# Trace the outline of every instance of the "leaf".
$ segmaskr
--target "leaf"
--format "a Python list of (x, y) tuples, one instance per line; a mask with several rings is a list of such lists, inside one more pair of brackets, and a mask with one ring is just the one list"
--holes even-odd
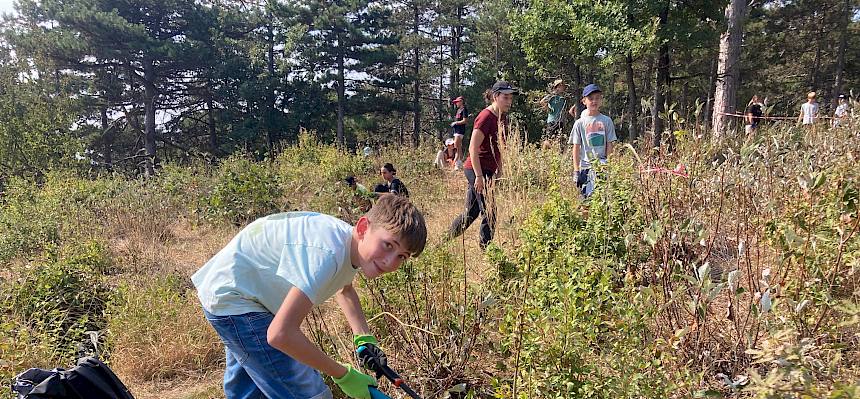
[(465, 383), (460, 383), (448, 389), (448, 392), (453, 393), (462, 393), (466, 392), (467, 388), (467, 384)]
[(806, 299), (803, 300), (795, 306), (795, 312), (797, 313), (801, 313), (804, 308), (810, 303), (810, 300)]
[(705, 262), (704, 264), (700, 266), (697, 270), (697, 276), (700, 280), (704, 280), (708, 279), (709, 281), (710, 273), (709, 275), (710, 270), (710, 266), (708, 262)]
[(710, 389), (708, 390), (700, 390), (695, 392), (693, 397), (696, 398), (714, 398), (712, 397), (722, 398), (724, 397), (721, 392), (714, 390)]
[(810, 191), (814, 191), (820, 187), (824, 184), (826, 180), (825, 175), (824, 173), (817, 173), (812, 179), (812, 184), (810, 188)]
[(727, 281), (729, 289), (732, 294), (740, 294), (737, 292), (740, 276), (741, 278), (740, 270), (734, 270), (729, 272), (727, 277)]
[(766, 313), (770, 311), (772, 307), (772, 303), (770, 294), (769, 290), (768, 290), (763, 293), (763, 294), (760, 301), (760, 305), (762, 313)]

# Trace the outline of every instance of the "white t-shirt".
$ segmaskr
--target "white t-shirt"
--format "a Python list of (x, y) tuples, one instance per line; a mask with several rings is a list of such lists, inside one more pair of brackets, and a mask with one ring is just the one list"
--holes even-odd
[(847, 115), (848, 109), (848, 105), (847, 103), (843, 103), (838, 105), (835, 111), (835, 116), (838, 117), (842, 117)]
[(291, 287), (299, 288), (315, 305), (320, 305), (353, 280), (356, 270), (351, 266), (350, 247), (353, 226), (332, 216), (309, 212), (291, 212), (276, 214), (256, 220), (247, 226), (239, 233), (220, 251), (192, 276), (192, 281), (197, 289), (200, 301), (206, 311), (219, 316), (235, 315), (253, 312), (277, 312)]
[(803, 124), (814, 124), (819, 108), (817, 103), (811, 103), (807, 102), (802, 104), (801, 110), (803, 117)]

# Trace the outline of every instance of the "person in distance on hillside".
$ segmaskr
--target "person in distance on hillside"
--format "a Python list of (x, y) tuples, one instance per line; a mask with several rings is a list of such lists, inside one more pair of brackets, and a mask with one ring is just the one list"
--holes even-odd
[(229, 243), (191, 277), (206, 318), (218, 333), (226, 348), (225, 395), (227, 399), (250, 398), (291, 399), (300, 398), (333, 398), (332, 393), (320, 376), (320, 371), (330, 376), (346, 395), (352, 398), (370, 398), (369, 386), (376, 386), (376, 379), (357, 370), (349, 363), (338, 363), (314, 345), (302, 332), (301, 325), (312, 309), (334, 296), (352, 330), (356, 347), (367, 346), (382, 358), (376, 339), (370, 332), (358, 295), (352, 283), (357, 271), (372, 279), (395, 271), (409, 258), (419, 255), (425, 247), (427, 231), (424, 217), (406, 197), (389, 195), (380, 198), (376, 205), (353, 226), (332, 216), (309, 212), (292, 212), (275, 214), (254, 221), (237, 234)]
[(457, 111), (451, 124), (453, 136), (455, 152), (454, 169), (459, 170), (463, 168), (462, 151), (462, 143), (465, 133), (467, 121), (469, 113), (465, 105), (464, 98), (460, 96), (451, 101), (457, 106)]
[(558, 137), (562, 135), (563, 126), (566, 118), (564, 114), (567, 102), (566, 94), (567, 86), (562, 79), (556, 79), (552, 84), (551, 88), (552, 92), (543, 97), (540, 101), (541, 106), (547, 111), (547, 115), (544, 128), (544, 140), (550, 140), (555, 143)]
[(807, 98), (807, 102), (801, 105), (801, 110), (799, 115), (798, 122), (803, 124), (804, 126), (808, 126), (813, 125), (816, 121), (818, 117), (819, 107), (816, 98), (817, 94), (813, 91), (808, 93)]
[(465, 202), (465, 212), (456, 217), (452, 222), (447, 235), (448, 239), (461, 235), (479, 215), (483, 215), (480, 231), (480, 245), (484, 249), (493, 238), (496, 217), (494, 202), (489, 195), (490, 201), (486, 201), (487, 195), (492, 193), (493, 179), (500, 176), (503, 164), (501, 155), (499, 151), (499, 128), (508, 129), (507, 114), (511, 107), (513, 100), (513, 95), (519, 91), (504, 81), (497, 81), (485, 96), (490, 105), (483, 109), (475, 119), (469, 150), (469, 155), (464, 166), (464, 173), (468, 183)]
[(455, 139), (451, 138), (447, 138), (445, 142), (441, 149), (437, 152), (435, 160), (434, 165), (440, 169), (443, 169), (453, 167), (456, 169), (455, 161), (456, 163), (456, 156)]
[(833, 125), (834, 128), (844, 125), (848, 118), (849, 110), (849, 105), (848, 96), (844, 94), (840, 94), (838, 97), (838, 101), (839, 103), (836, 109), (834, 114)]
[(747, 135), (754, 134), (763, 115), (763, 109), (765, 105), (759, 101), (759, 96), (754, 94), (747, 107), (744, 118), (745, 122), (745, 131)]
[(613, 120), (600, 112), (603, 98), (601, 89), (595, 84), (589, 84), (582, 91), (582, 101), (586, 108), (572, 128), (568, 141), (573, 147), (572, 154), (577, 187), (585, 198), (589, 197), (594, 189), (595, 175), (591, 169), (593, 162), (605, 163), (612, 152), (614, 143), (617, 139)]
[(386, 194), (394, 194), (408, 197), (409, 193), (402, 181), (396, 177), (397, 171), (391, 163), (387, 163), (381, 168), (380, 173), (385, 182), (376, 185), (373, 191), (379, 195)]

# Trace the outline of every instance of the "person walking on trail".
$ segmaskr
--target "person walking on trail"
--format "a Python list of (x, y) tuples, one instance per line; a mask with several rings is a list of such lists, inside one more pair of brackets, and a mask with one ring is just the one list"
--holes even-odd
[(454, 169), (459, 170), (463, 168), (462, 151), (462, 144), (466, 129), (467, 120), (469, 116), (463, 97), (460, 96), (451, 101), (458, 108), (451, 124), (454, 142), (454, 147), (456, 151), (456, 156), (454, 162)]
[(744, 117), (745, 123), (745, 131), (747, 135), (755, 133), (763, 115), (763, 111), (765, 104), (759, 101), (758, 95), (753, 95), (747, 106)]
[(377, 345), (377, 339), (371, 334), (353, 280), (358, 272), (371, 279), (395, 271), (410, 257), (418, 256), (425, 248), (427, 232), (424, 217), (406, 197), (385, 196), (353, 226), (332, 216), (311, 212), (280, 213), (258, 219), (247, 226), (191, 277), (206, 318), (217, 332), (226, 349), (226, 367), (223, 384), (227, 399), (250, 398), (292, 399), (297, 398), (333, 398), (332, 393), (319, 373), (325, 373), (351, 398), (370, 398), (369, 387), (377, 384), (376, 379), (357, 370), (350, 364), (335, 361), (312, 343), (302, 331), (301, 325), (313, 308), (334, 296), (353, 332), (355, 346)]
[(558, 138), (562, 133), (564, 123), (566, 119), (564, 114), (567, 103), (566, 93), (567, 87), (566, 83), (561, 79), (557, 79), (552, 84), (551, 89), (551, 93), (546, 95), (540, 100), (540, 104), (547, 112), (544, 130), (544, 140)]
[(499, 177), (503, 168), (502, 158), (499, 149), (499, 128), (507, 130), (507, 114), (513, 102), (513, 95), (519, 91), (504, 81), (497, 81), (487, 93), (489, 105), (479, 113), (475, 120), (469, 147), (469, 155), (464, 166), (464, 174), (468, 183), (466, 194), (464, 213), (457, 216), (452, 222), (447, 235), (449, 239), (460, 235), (476, 220), (479, 215), (483, 215), (479, 234), (481, 248), (485, 248), (493, 238), (495, 223), (495, 210), (494, 201), (485, 200), (493, 187), (493, 179)]
[(834, 127), (844, 126), (847, 121), (849, 113), (849, 105), (848, 96), (844, 94), (840, 94), (838, 97), (838, 105), (834, 113), (833, 126)]
[(586, 108), (579, 119), (575, 122), (569, 137), (568, 144), (573, 145), (572, 155), (577, 187), (585, 198), (589, 197), (594, 190), (595, 176), (591, 165), (596, 162), (605, 163), (612, 152), (614, 143), (617, 139), (613, 120), (599, 111), (603, 100), (602, 90), (595, 84), (589, 84), (582, 90), (582, 101)]
[(391, 163), (386, 163), (379, 171), (385, 182), (375, 185), (374, 192), (380, 195), (383, 194), (392, 194), (409, 197), (408, 191), (402, 181), (396, 177), (397, 171)]
[(819, 107), (816, 101), (816, 92), (812, 91), (807, 94), (807, 102), (802, 104), (800, 113), (798, 118), (798, 122), (804, 125), (813, 125), (816, 121), (818, 117)]

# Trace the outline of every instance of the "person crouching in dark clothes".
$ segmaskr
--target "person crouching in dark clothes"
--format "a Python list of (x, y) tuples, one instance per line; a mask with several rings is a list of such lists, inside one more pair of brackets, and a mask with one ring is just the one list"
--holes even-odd
[(381, 194), (394, 194), (408, 197), (409, 195), (408, 191), (402, 181), (396, 177), (396, 170), (391, 163), (387, 163), (381, 168), (380, 172), (385, 182), (378, 184), (374, 187), (374, 192)]

